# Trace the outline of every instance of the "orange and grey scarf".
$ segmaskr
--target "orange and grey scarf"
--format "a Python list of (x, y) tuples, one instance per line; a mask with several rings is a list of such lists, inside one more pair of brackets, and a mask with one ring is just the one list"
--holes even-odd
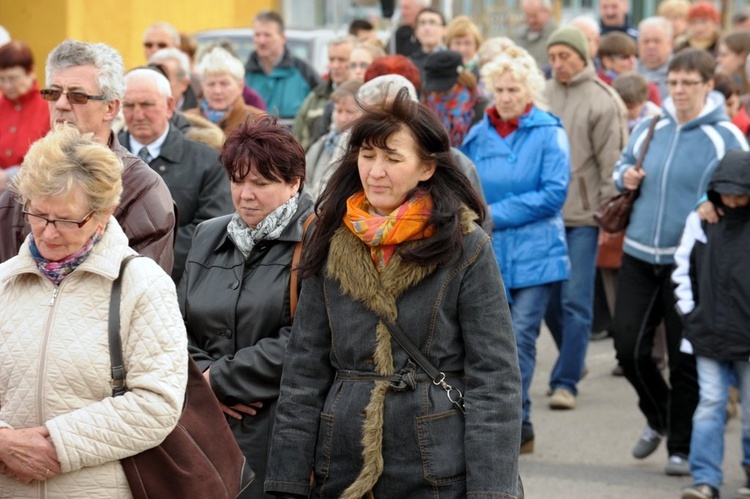
[(349, 197), (347, 201), (347, 211), (344, 217), (344, 223), (357, 237), (370, 247), (372, 259), (377, 267), (381, 271), (387, 266), (397, 247), (401, 243), (430, 237), (434, 231), (432, 226), (428, 226), (432, 205), (432, 198), (425, 190), (417, 190), (411, 197), (389, 215), (384, 216), (374, 215), (369, 211), (370, 205), (363, 190)]

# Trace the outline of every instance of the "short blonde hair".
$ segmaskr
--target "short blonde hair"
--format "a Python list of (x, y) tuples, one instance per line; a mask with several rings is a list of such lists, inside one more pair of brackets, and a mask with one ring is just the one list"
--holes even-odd
[(236, 80), (239, 84), (244, 85), (245, 74), (245, 70), (241, 61), (235, 57), (222, 47), (215, 47), (201, 58), (198, 66), (197, 71), (203, 81), (209, 75), (228, 74)]
[(501, 36), (499, 37), (495, 37), (485, 40), (480, 46), (477, 53), (478, 57), (478, 65), (480, 68), (487, 63), (491, 61), (500, 54), (511, 47), (515, 47), (517, 45), (509, 38)]
[(105, 146), (93, 141), (93, 134), (82, 135), (77, 128), (71, 125), (57, 127), (31, 146), (14, 181), (13, 188), (18, 195), (22, 204), (26, 205), (29, 201), (69, 194), (76, 188), (80, 188), (86, 197), (89, 209), (102, 214), (118, 205), (122, 191), (122, 163), (115, 153)]
[(446, 35), (446, 46), (450, 47), (451, 42), (456, 38), (468, 36), (474, 39), (476, 48), (477, 51), (483, 42), (483, 38), (476, 24), (467, 16), (462, 15), (455, 18), (448, 24)]
[(691, 6), (691, 2), (688, 0), (664, 0), (659, 5), (657, 9), (657, 16), (664, 17), (681, 17), (686, 19), (689, 10)]
[(506, 49), (492, 60), (483, 66), (481, 70), (481, 76), (485, 87), (489, 92), (494, 86), (495, 80), (504, 73), (509, 72), (513, 79), (523, 85), (530, 92), (534, 106), (546, 110), (546, 103), (543, 97), (543, 93), (545, 85), (545, 79), (543, 74), (539, 69), (535, 61), (526, 50), (517, 46), (513, 46)]
[(190, 126), (184, 133), (186, 138), (202, 143), (220, 152), (226, 139), (226, 135), (221, 128), (200, 115), (189, 113), (183, 114), (190, 124)]

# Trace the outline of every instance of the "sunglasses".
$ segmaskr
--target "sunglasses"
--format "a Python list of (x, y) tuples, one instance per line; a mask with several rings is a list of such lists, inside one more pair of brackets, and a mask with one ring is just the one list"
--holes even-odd
[(71, 232), (82, 227), (92, 218), (95, 213), (94, 209), (81, 220), (50, 219), (40, 215), (33, 214), (26, 210), (21, 210), (28, 223), (33, 227), (45, 229), (47, 225), (51, 223), (59, 232)]
[(164, 42), (144, 42), (143, 44), (146, 48), (150, 49), (154, 47), (158, 47), (159, 49), (163, 49), (168, 47), (168, 44)]
[(58, 101), (63, 94), (67, 97), (69, 103), (74, 104), (86, 104), (90, 100), (96, 100), (103, 101), (107, 99), (102, 95), (89, 95), (82, 92), (65, 92), (55, 89), (42, 89), (40, 92), (43, 99), (47, 101), (54, 102)]

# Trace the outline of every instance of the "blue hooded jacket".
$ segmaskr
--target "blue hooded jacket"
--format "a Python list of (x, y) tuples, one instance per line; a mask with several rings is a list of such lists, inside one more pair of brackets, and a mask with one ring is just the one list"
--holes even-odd
[[(681, 125), (677, 120), (675, 107), (671, 97), (666, 100), (659, 120), (642, 165), (646, 174), (640, 186), (640, 193), (634, 204), (625, 238), (624, 253), (651, 264), (669, 265), (674, 263), (674, 254), (679, 244), (686, 218), (706, 191), (708, 183), (714, 170), (726, 151), (733, 149), (747, 149), (748, 145), (742, 134), (729, 120), (725, 112), (723, 95), (713, 90), (708, 96), (706, 104), (698, 117)], [(623, 177), (626, 170), (634, 166), (643, 145), (651, 119), (646, 119), (635, 127), (628, 143), (614, 170), (613, 178), (616, 189), (624, 190)]]
[(568, 278), (570, 266), (567, 250), (562, 212), (570, 179), (570, 149), (568, 140), (560, 119), (533, 106), (530, 111), (519, 118), (519, 128), (505, 138), (499, 135), (486, 115), (470, 131), (460, 149), (474, 161), (483, 187), (494, 225), (492, 241), (496, 257), (507, 289), (517, 289), (564, 280)]

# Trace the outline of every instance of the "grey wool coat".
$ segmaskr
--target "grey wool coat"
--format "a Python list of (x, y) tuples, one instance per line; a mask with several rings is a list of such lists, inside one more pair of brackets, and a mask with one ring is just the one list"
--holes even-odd
[[(377, 272), (368, 247), (344, 226), (334, 233), (324, 274), (308, 278), (303, 283), (298, 309), (285, 357), (283, 378), (265, 484), (266, 491), (306, 495), (311, 491), (310, 476), (314, 473), (313, 497), (359, 499), (363, 497), (394, 498), (519, 497), (518, 462), (521, 428), (521, 384), (514, 337), (503, 285), (488, 235), (472, 222), (473, 214), (464, 212), (465, 250), (447, 264), (427, 266), (401, 260), (397, 252), (382, 273)], [(446, 373), (448, 382), (465, 393), (466, 419), (462, 420), (443, 390), (410, 362), (407, 355), (389, 334), (379, 317), (395, 319), (411, 339), (438, 369)]]

